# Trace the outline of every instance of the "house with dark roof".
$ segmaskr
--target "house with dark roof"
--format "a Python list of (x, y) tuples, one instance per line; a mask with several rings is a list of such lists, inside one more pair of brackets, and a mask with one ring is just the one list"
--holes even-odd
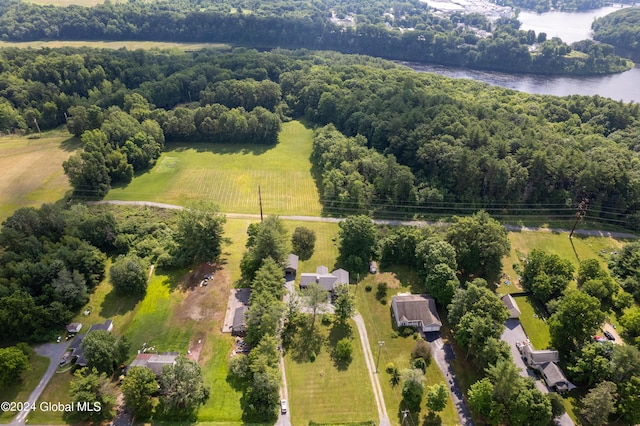
[(246, 314), (248, 311), (248, 306), (242, 305), (236, 309), (234, 314), (233, 321), (231, 329), (231, 334), (234, 336), (246, 336)]
[(506, 306), (509, 311), (509, 319), (515, 319), (520, 317), (521, 313), (521, 312), (514, 298), (509, 294), (505, 294), (505, 295), (501, 297), (501, 299), (502, 303)]
[(315, 273), (302, 273), (300, 277), (300, 288), (303, 289), (316, 282), (320, 287), (329, 292), (332, 292), (338, 285), (345, 284), (349, 284), (349, 272), (343, 269), (338, 269), (329, 273), (327, 266), (318, 266)]
[(297, 273), (299, 262), (299, 256), (292, 253), (288, 255), (288, 256), (285, 268), (284, 269), (285, 274), (285, 278), (294, 279)]
[(68, 349), (71, 350), (71, 357), (75, 359), (75, 364), (82, 367), (86, 366), (87, 364), (86, 358), (85, 358), (82, 346), (82, 342), (86, 335), (87, 335), (94, 331), (100, 330), (104, 330), (108, 332), (111, 332), (113, 328), (112, 320), (107, 320), (102, 324), (95, 324), (91, 326), (86, 334), (77, 334), (71, 343)]
[(404, 326), (417, 328), (420, 332), (427, 332), (440, 331), (442, 324), (439, 318), (436, 308), (435, 300), (426, 294), (419, 295), (415, 294), (400, 294), (392, 297), (391, 307), (394, 319), (398, 327)]

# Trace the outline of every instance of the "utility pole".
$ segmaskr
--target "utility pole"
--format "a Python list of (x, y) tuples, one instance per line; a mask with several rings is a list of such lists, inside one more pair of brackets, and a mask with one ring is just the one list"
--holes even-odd
[(259, 198), (260, 210), (260, 214), (261, 224), (263, 221), (263, 210), (262, 205), (261, 192), (261, 188), (259, 184), (258, 188), (259, 192)]
[(577, 208), (576, 217), (576, 221), (575, 221), (569, 236), (570, 240), (572, 237), (578, 222), (586, 215), (587, 208), (589, 201), (587, 198), (584, 198), (579, 204)]
[(33, 120), (35, 125), (37, 129), (39, 134), (41, 134), (41, 131), (36, 118), (34, 116)]
[(381, 348), (384, 344), (386, 342), (382, 341), (378, 341), (379, 349), (376, 364), (376, 373), (380, 373), (379, 372), (378, 368), (380, 355), (381, 349)]
[(407, 417), (407, 416), (409, 412), (409, 410), (403, 410), (402, 413), (403, 414), (401, 426), (404, 426), (404, 422)]

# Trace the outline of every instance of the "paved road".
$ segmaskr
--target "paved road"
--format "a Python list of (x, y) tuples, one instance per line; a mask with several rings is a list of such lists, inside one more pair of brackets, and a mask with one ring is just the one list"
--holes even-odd
[(379, 426), (391, 426), (379, 381), (379, 376), (376, 372), (374, 358), (372, 354), (364, 321), (360, 314), (356, 314), (353, 318), (358, 330), (363, 351), (365, 356), (365, 360), (371, 381), (379, 416)]
[[(144, 201), (130, 201), (108, 200), (87, 202), (88, 205), (97, 204), (132, 205), (146, 206), (169, 209), (184, 209), (181, 206), (163, 203)], [(595, 230), (586, 230), (578, 229), (573, 232), (577, 235), (635, 239), (640, 238), (640, 236), (631, 233)], [(438, 224), (444, 224), (444, 222), (413, 221), (409, 220), (396, 220), (374, 219), (373, 222), (380, 225), (401, 226), (410, 226), (423, 227)], [(551, 232), (554, 233), (569, 233), (568, 229), (548, 228), (538, 228), (514, 225), (504, 224), (503, 226), (509, 231), (517, 232), (526, 231)], [(280, 216), (281, 219), (287, 220), (336, 223), (345, 220), (342, 218), (307, 216), (297, 216)], [(228, 218), (248, 219), (255, 220), (260, 218), (260, 215), (256, 214), (225, 213)]]
[[(57, 370), (60, 360), (66, 351), (71, 342), (70, 340), (68, 341), (63, 341), (60, 343), (50, 343), (44, 344), (34, 347), (35, 352), (39, 355), (47, 357), (51, 360), (48, 368), (37, 386), (28, 398), (29, 406), (33, 406), (41, 395), (44, 389)], [(14, 418), (10, 425), (24, 425), (28, 411), (22, 411)]]
[[(520, 370), (520, 375), (524, 377), (532, 377), (535, 381), (536, 388), (544, 394), (549, 392), (548, 388), (541, 379), (537, 377), (533, 371), (527, 367), (521, 355), (516, 346), (516, 342), (525, 340), (528, 338), (519, 320), (517, 319), (508, 319), (505, 323), (505, 328), (501, 336), (501, 339), (509, 344), (514, 362)], [(555, 420), (556, 424), (562, 426), (574, 426), (573, 420), (566, 413)]]
[(463, 394), (449, 360), (455, 359), (455, 355), (450, 344), (444, 344), (438, 332), (431, 332), (425, 334), (425, 339), (430, 344), (432, 356), (439, 368), (447, 379), (447, 383), (456, 409), (460, 420), (460, 424), (464, 426), (474, 425), (469, 409), (463, 397)]

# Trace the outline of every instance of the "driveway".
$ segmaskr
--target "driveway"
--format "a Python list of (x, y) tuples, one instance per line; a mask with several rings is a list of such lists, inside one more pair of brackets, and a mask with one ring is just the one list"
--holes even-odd
[(450, 363), (451, 360), (456, 358), (454, 352), (450, 344), (444, 344), (439, 332), (429, 332), (424, 335), (425, 339), (430, 345), (432, 356), (434, 360), (445, 377), (456, 409), (460, 420), (460, 424), (465, 426), (470, 425), (474, 425), (470, 412), (463, 397), (463, 394)]
[[(71, 342), (71, 340), (55, 343), (50, 343), (44, 344), (34, 347), (35, 352), (39, 355), (47, 357), (50, 359), (50, 364), (43, 377), (37, 386), (28, 398), (29, 406), (33, 406), (41, 395), (44, 389), (57, 370), (60, 360), (66, 351)], [(22, 411), (13, 419), (10, 425), (24, 425), (28, 411)]]
[[(521, 355), (516, 346), (516, 342), (525, 340), (528, 338), (519, 320), (517, 319), (508, 319), (505, 323), (505, 328), (501, 336), (501, 339), (509, 344), (514, 362), (520, 370), (520, 375), (524, 377), (532, 377), (535, 381), (536, 388), (544, 394), (548, 394), (549, 390), (545, 384), (538, 377), (532, 370), (527, 367)], [(574, 426), (573, 420), (566, 413), (555, 420), (556, 424), (562, 426)]]

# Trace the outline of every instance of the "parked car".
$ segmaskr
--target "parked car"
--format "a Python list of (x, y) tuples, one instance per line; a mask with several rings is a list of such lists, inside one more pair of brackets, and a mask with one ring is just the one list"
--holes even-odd
[(373, 261), (371, 261), (369, 266), (369, 270), (371, 274), (373, 274), (377, 273), (378, 266), (377, 268), (377, 262)]
[(288, 410), (288, 407), (287, 400), (284, 399), (280, 401), (280, 405), (281, 411), (282, 414), (286, 414)]
[(604, 331), (604, 333), (605, 337), (611, 341), (615, 341), (616, 340), (614, 335), (610, 332), (608, 331)]

